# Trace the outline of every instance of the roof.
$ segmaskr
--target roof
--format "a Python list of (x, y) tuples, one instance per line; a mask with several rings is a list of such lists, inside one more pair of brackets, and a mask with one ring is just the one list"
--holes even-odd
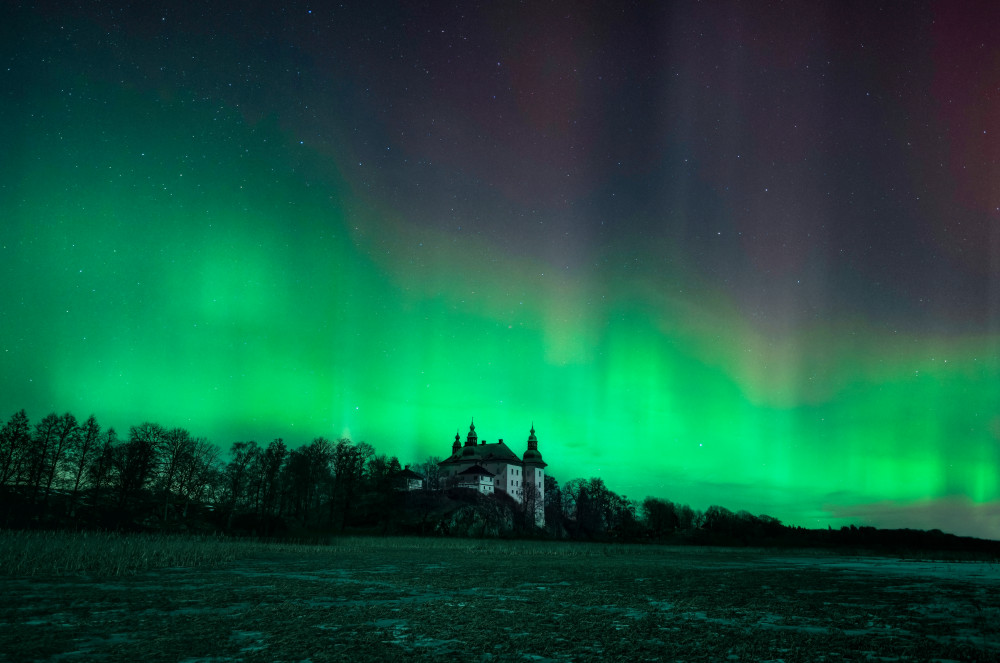
[(503, 442), (463, 447), (454, 454), (439, 464), (478, 462), (503, 462), (522, 465), (521, 459)]
[(541, 467), (546, 467), (547, 463), (544, 462), (540, 453), (536, 450), (529, 449), (524, 453), (523, 459), (526, 464), (537, 465)]
[(399, 477), (409, 479), (418, 479), (423, 480), (424, 476), (408, 468), (406, 468), (396, 473), (396, 476)]
[(481, 466), (477, 464), (459, 473), (459, 475), (479, 475), (491, 477), (496, 476)]

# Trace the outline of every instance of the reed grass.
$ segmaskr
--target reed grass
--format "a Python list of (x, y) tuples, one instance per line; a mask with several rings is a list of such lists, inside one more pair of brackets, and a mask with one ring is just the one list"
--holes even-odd
[(24, 531), (0, 531), (0, 573), (13, 576), (56, 576), (75, 575), (98, 576), (125, 576), (156, 568), (200, 566), (218, 564), (259, 555), (275, 549), (277, 545), (251, 540), (216, 537), (155, 534), (127, 534), (95, 532)]
[[(0, 575), (20, 577), (61, 576), (117, 577), (163, 568), (215, 566), (240, 560), (287, 554), (306, 556), (376, 553), (380, 551), (411, 551), (415, 557), (446, 558), (456, 556), (545, 557), (571, 558), (588, 557), (668, 557), (680, 550), (707, 556), (735, 554), (735, 550), (686, 546), (681, 549), (669, 546), (552, 541), (400, 537), (328, 537), (306, 541), (264, 541), (255, 539), (175, 534), (127, 534), (98, 532), (33, 531), (0, 530)], [(845, 551), (773, 550), (776, 554), (805, 556), (837, 554), (845, 556)], [(915, 558), (958, 561), (959, 557), (924, 555)]]
[(280, 542), (228, 537), (167, 534), (127, 534), (98, 532), (31, 531), (0, 530), (0, 574), (21, 577), (82, 575), (91, 577), (126, 576), (159, 568), (213, 566), (238, 560), (278, 554), (329, 555), (396, 550), (412, 550), (416, 553), (436, 553), (511, 556), (554, 556), (563, 557), (632, 555), (650, 551), (650, 546), (640, 546), (569, 542), (456, 539), (434, 539), (411, 537), (331, 537), (322, 541), (302, 542)]

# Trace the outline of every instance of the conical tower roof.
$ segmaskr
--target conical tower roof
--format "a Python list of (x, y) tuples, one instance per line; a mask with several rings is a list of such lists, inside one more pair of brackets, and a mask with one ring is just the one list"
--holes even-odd
[(532, 423), (527, 443), (527, 449), (523, 456), (523, 461), (526, 463), (530, 463), (542, 466), (543, 467), (546, 465), (543, 460), (541, 455), (537, 448), (538, 446), (538, 441), (536, 436), (534, 427)]
[(473, 418), (466, 440), (465, 446), (474, 446), (478, 444), (478, 437), (475, 431), (474, 420)]

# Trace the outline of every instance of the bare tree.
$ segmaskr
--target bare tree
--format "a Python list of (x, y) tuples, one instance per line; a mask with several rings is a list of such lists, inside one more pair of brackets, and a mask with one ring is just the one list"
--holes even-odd
[(261, 507), (264, 489), (265, 478), (264, 474), (264, 453), (267, 451), (261, 447), (260, 452), (255, 455), (247, 469), (246, 507), (249, 512), (253, 513), (255, 518), (261, 517)]
[(146, 422), (140, 425), (131, 427), (129, 439), (126, 443), (115, 448), (112, 460), (112, 467), (120, 505), (125, 507), (130, 499), (146, 488), (156, 469), (158, 453), (167, 431), (159, 424)]
[(437, 456), (430, 456), (422, 463), (412, 465), (411, 469), (420, 474), (424, 477), (424, 489), (429, 490), (439, 490), (441, 487), (441, 479), (442, 475), (440, 465), (441, 459)]
[(91, 486), (93, 498), (95, 502), (104, 490), (110, 486), (115, 448), (118, 444), (117, 434), (113, 426), (103, 433), (99, 446), (94, 459), (89, 466), (88, 475)]
[(595, 477), (587, 480), (575, 479), (564, 484), (562, 492), (564, 513), (567, 518), (567, 527), (577, 536), (583, 538), (599, 538), (604, 536), (611, 530), (619, 531), (626, 527), (631, 527), (634, 521), (635, 505), (625, 498), (616, 494), (608, 488), (602, 479)]
[(287, 505), (290, 510), (291, 515), (305, 519), (307, 516), (311, 482), (309, 475), (310, 471), (309, 460), (305, 448), (291, 450), (282, 471), (281, 485), (282, 489), (282, 504)]
[(281, 439), (276, 439), (271, 442), (266, 449), (262, 448), (253, 460), (248, 468), (248, 507), (258, 519), (270, 514), (270, 508), (274, 501), (274, 494), (279, 476), (281, 465), (288, 450)]
[(538, 488), (535, 482), (530, 481), (524, 483), (521, 489), (521, 508), (523, 512), (524, 520), (524, 526), (528, 529), (539, 526), (539, 521), (544, 519), (544, 494)]
[(58, 471), (64, 460), (68, 450), (75, 446), (78, 440), (79, 428), (78, 423), (74, 415), (67, 412), (59, 418), (50, 459), (47, 470), (48, 474), (45, 489), (45, 507), (47, 508), (53, 482)]
[(678, 529), (683, 530), (689, 530), (694, 529), (697, 525), (698, 516), (692, 508), (686, 504), (677, 506), (676, 510), (678, 522)]
[(68, 460), (70, 467), (70, 477), (73, 482), (71, 501), (71, 509), (75, 510), (78, 493), (87, 471), (88, 466), (95, 454), (99, 452), (101, 429), (93, 413), (80, 428), (77, 443), (68, 452)]
[(36, 425), (27, 454), (28, 468), (28, 484), (31, 490), (31, 502), (36, 502), (39, 491), (48, 473), (48, 468), (51, 461), (51, 451), (57, 440), (61, 423), (60, 417), (55, 413), (49, 413)]
[(544, 498), (545, 518), (546, 526), (549, 531), (561, 535), (563, 523), (565, 516), (563, 510), (563, 493), (556, 478), (550, 474), (546, 473), (544, 477)]
[(641, 528), (636, 514), (638, 506), (636, 502), (623, 495), (619, 495), (613, 491), (609, 490), (607, 527), (615, 537), (627, 540), (636, 538), (639, 534)]
[(261, 497), (261, 512), (266, 518), (275, 515), (276, 503), (281, 494), (280, 485), (281, 469), (288, 454), (288, 450), (282, 439), (278, 438), (271, 442), (262, 456), (261, 467), (261, 480), (262, 484)]
[(373, 454), (365, 464), (364, 475), (365, 483), (369, 496), (370, 518), (377, 523), (382, 523), (383, 532), (387, 532), (398, 503), (397, 486), (397, 478), (401, 468), (399, 461), (395, 456), (390, 458), (384, 454)]
[(572, 534), (577, 534), (581, 528), (581, 519), (584, 511), (588, 508), (587, 483), (582, 479), (573, 479), (563, 484), (561, 493), (562, 497), (563, 515), (567, 525)]
[(704, 529), (718, 534), (731, 535), (733, 534), (737, 521), (736, 514), (724, 507), (716, 505), (711, 505), (705, 512), (701, 526)]
[(220, 464), (220, 449), (203, 438), (193, 440), (191, 454), (183, 458), (177, 473), (177, 481), (178, 491), (184, 498), (184, 508), (181, 516), (186, 519), (191, 502), (200, 501), (206, 493), (213, 489), (217, 483), (217, 477), (221, 475)]
[(31, 440), (30, 425), (26, 413), (23, 409), (13, 415), (0, 432), (0, 487), (17, 482), (20, 477), (28, 452)]
[(648, 496), (642, 503), (642, 519), (651, 534), (656, 537), (660, 537), (677, 529), (679, 521), (675, 505), (670, 501)]
[[(346, 438), (341, 438), (334, 447), (332, 456), (334, 483), (330, 504), (330, 524), (334, 524), (335, 505), (340, 505), (340, 517), (339, 528), (343, 529), (348, 521), (352, 508), (354, 500), (364, 476), (364, 471), (368, 462), (375, 454), (374, 448), (365, 442), (361, 442), (356, 445)], [(397, 469), (399, 464), (396, 459)]]
[(333, 445), (325, 438), (315, 438), (309, 445), (291, 451), (283, 471), (283, 486), (294, 514), (305, 522), (309, 521), (310, 515), (320, 503), (322, 492), (321, 488), (332, 486), (332, 481), (330, 465), (333, 454)]
[(185, 464), (189, 462), (194, 452), (194, 441), (187, 430), (179, 427), (166, 432), (160, 445), (160, 455), (162, 460), (160, 478), (164, 502), (163, 519), (164, 523), (168, 520), (170, 503), (175, 486)]
[(227, 529), (231, 527), (235, 512), (245, 492), (249, 475), (249, 470), (258, 455), (260, 450), (255, 441), (233, 443), (230, 453), (231, 459), (225, 470), (226, 490)]
[[(368, 460), (365, 470), (365, 475), (372, 490), (376, 492), (385, 492), (392, 489), (392, 476), (393, 472), (390, 458), (384, 454), (376, 454)], [(398, 467), (398, 459), (394, 458), (393, 459)]]

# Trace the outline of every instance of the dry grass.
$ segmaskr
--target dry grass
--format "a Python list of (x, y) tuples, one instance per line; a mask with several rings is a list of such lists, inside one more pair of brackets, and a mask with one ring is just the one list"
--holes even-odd
[(536, 556), (575, 557), (632, 555), (645, 547), (637, 546), (535, 541), (513, 541), (446, 539), (344, 537), (330, 539), (324, 544), (275, 542), (208, 536), (153, 534), (126, 534), (91, 532), (13, 531), (0, 530), (0, 574), (21, 577), (82, 575), (94, 577), (120, 577), (160, 568), (210, 566), (238, 560), (291, 552), (304, 555), (342, 551), (351, 552), (405, 550), (436, 551), (444, 553), (509, 556)]
[[(165, 534), (125, 534), (94, 532), (21, 531), (0, 530), (0, 575), (24, 577), (83, 575), (93, 577), (119, 577), (162, 568), (215, 566), (242, 559), (264, 558), (279, 554), (292, 553), (303, 556), (375, 552), (410, 552), (416, 555), (465, 556), (552, 558), (561, 559), (604, 557), (626, 558), (671, 555), (681, 551), (686, 555), (695, 554), (710, 558), (733, 553), (727, 549), (690, 547), (677, 548), (664, 546), (520, 540), (488, 540), (444, 538), (388, 537), (331, 537), (321, 542), (280, 542), (212, 536)], [(782, 553), (798, 556), (824, 556), (831, 553), (823, 551), (799, 550)], [(742, 554), (760, 554), (764, 550), (740, 549)], [(915, 559), (942, 558), (924, 553)]]
[[(150, 534), (123, 534), (94, 532), (0, 531), (0, 573), (15, 576), (87, 575), (92, 576), (127, 576), (143, 571), (160, 568), (213, 565), (260, 555), (270, 550), (289, 550), (289, 545), (278, 547), (272, 544), (256, 541), (215, 537)], [(309, 546), (296, 546), (304, 552)]]

